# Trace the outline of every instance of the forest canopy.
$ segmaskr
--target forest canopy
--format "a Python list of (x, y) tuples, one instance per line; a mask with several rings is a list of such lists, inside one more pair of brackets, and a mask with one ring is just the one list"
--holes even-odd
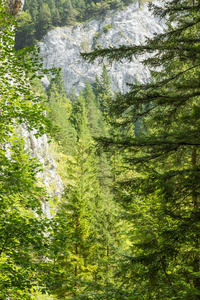
[[(33, 57), (28, 49), (15, 51), (12, 31), (10, 25), (26, 28), (30, 35), (22, 34), (27, 40), (20, 45), (32, 44), (53, 26), (73, 24), (75, 14), (78, 20), (84, 20), (84, 9), (105, 4), (105, 2), (73, 4), (65, 1), (58, 2), (56, 8), (53, 1), (39, 2), (35, 0), (26, 4), (21, 20), (17, 25), (15, 20), (8, 15), (4, 6), (0, 5), (0, 22), (5, 24), (1, 32), (1, 66), (0, 75), (1, 98), (0, 125), (1, 129), (0, 152), (1, 165), (0, 180), (1, 187), (0, 200), (0, 299), (24, 299), (119, 300), (175, 300), (197, 300), (200, 296), (200, 159), (199, 121), (200, 115), (200, 38), (200, 3), (193, 0), (177, 0), (163, 1), (161, 6), (151, 3), (151, 8), (156, 17), (166, 20), (166, 30), (140, 45), (121, 46), (120, 48), (98, 49), (82, 56), (90, 61), (99, 58), (106, 58), (110, 61), (141, 57), (151, 71), (151, 80), (144, 84), (139, 83), (131, 84), (129, 93), (114, 95), (110, 88), (110, 80), (106, 66), (92, 85), (88, 82), (79, 96), (73, 90), (67, 96), (61, 72), (57, 72), (54, 79), (45, 91), (42, 86), (40, 72), (41, 63), (37, 59), (37, 51)], [(25, 146), (25, 140), (18, 130), (25, 127), (29, 132), (36, 128), (38, 137), (51, 131), (51, 122), (56, 129), (55, 140), (51, 145), (52, 153), (65, 186), (61, 199), (55, 196), (55, 187), (51, 186), (52, 197), (47, 196), (46, 190), (39, 185), (37, 174), (42, 167)], [(47, 218), (40, 207), (43, 202), (48, 203), (52, 213), (51, 218)], [(44, 106), (40, 103), (45, 103), (47, 118), (43, 114)]]
[(15, 46), (16, 50), (22, 49), (26, 46), (30, 46), (41, 39), (48, 31), (56, 27), (60, 27), (65, 26), (74, 25), (78, 22), (84, 22), (92, 18), (103, 18), (109, 10), (116, 10), (121, 9), (126, 6), (134, 2), (136, 0), (114, 0), (110, 1), (106, 0), (102, 1), (72, 0), (25, 0), (24, 10), (17, 20), (18, 24), (16, 31), (16, 42)]
[[(163, 1), (160, 5), (150, 4), (154, 14), (161, 19), (165, 18), (167, 27), (163, 33), (157, 34), (151, 39), (147, 39), (143, 45), (122, 46), (117, 49), (98, 49), (92, 53), (82, 55), (91, 62), (98, 57), (110, 59), (109, 61), (125, 59), (131, 60), (133, 56), (139, 57), (144, 55), (143, 64), (149, 67), (151, 71), (151, 81), (146, 84), (130, 84), (130, 91), (124, 95), (118, 94), (110, 104), (111, 115), (115, 121), (115, 127), (121, 129), (113, 137), (100, 139), (102, 147), (108, 151), (122, 151), (123, 157), (129, 167), (129, 176), (118, 182), (117, 188), (116, 199), (125, 208), (127, 218), (132, 224), (132, 253), (123, 259), (120, 274), (124, 276), (122, 287), (127, 291), (120, 299), (198, 299), (200, 295), (200, 241), (199, 232), (200, 194), (199, 177), (200, 171), (199, 150), (200, 142), (199, 138), (200, 76), (200, 58), (199, 54), (200, 44), (199, 36), (200, 30), (200, 5), (198, 1), (184, 1)], [(135, 137), (128, 135), (125, 129), (139, 121), (142, 125), (139, 134)]]

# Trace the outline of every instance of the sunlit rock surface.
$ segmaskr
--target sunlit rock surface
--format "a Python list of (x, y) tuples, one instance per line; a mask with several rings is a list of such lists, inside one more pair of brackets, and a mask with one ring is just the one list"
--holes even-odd
[[(138, 1), (123, 10), (116, 12), (112, 11), (108, 13), (106, 17), (73, 26), (54, 29), (47, 34), (39, 44), (41, 51), (41, 56), (44, 60), (44, 67), (48, 68), (55, 67), (61, 67), (64, 76), (65, 86), (69, 93), (73, 86), (78, 93), (84, 88), (86, 81), (94, 82), (96, 75), (100, 76), (102, 72), (102, 66), (97, 62), (90, 64), (83, 60), (80, 55), (80, 52), (88, 52), (97, 47), (117, 47), (124, 44), (128, 45), (135, 44), (139, 44), (144, 41), (145, 37), (152, 37), (155, 32), (158, 33), (162, 32), (164, 26), (151, 13), (148, 9), (147, 3), (140, 7)], [(126, 83), (133, 83), (137, 81), (144, 82), (149, 79), (149, 72), (147, 68), (143, 67), (139, 60), (134, 58), (132, 62), (114, 63), (110, 65), (106, 63), (111, 79), (111, 86), (113, 91), (126, 92), (128, 88)], [(46, 77), (44, 84), (48, 85), (48, 81)]]
[[(40, 163), (43, 170), (37, 174), (39, 185), (44, 187), (46, 189), (49, 196), (56, 199), (60, 199), (61, 196), (64, 189), (64, 185), (60, 177), (57, 172), (57, 166), (55, 161), (52, 156), (51, 152), (49, 151), (49, 147), (48, 138), (46, 134), (36, 138), (35, 133), (37, 132), (32, 131), (28, 131), (25, 126), (21, 125), (17, 131), (20, 135), (24, 137), (25, 141), (25, 147), (32, 157), (36, 158)], [(50, 210), (50, 205), (44, 201), (42, 204), (43, 210), (48, 217), (52, 216)]]

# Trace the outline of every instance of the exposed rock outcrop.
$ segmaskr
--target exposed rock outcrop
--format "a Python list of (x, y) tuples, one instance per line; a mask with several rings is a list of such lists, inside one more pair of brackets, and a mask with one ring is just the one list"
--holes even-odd
[(56, 165), (56, 163), (52, 157), (52, 155), (49, 151), (49, 146), (48, 139), (47, 135), (44, 134), (43, 136), (36, 138), (33, 131), (27, 131), (27, 129), (23, 126), (19, 129), (21, 136), (25, 137), (26, 145), (27, 148), (30, 152), (32, 157), (34, 157), (38, 159), (38, 160), (41, 164), (43, 168), (43, 171), (38, 174), (38, 177), (40, 181), (46, 188), (48, 192), (48, 194), (52, 197), (60, 197), (61, 194), (64, 188), (64, 186), (60, 177), (57, 172)]
[[(25, 148), (29, 151), (31, 156), (37, 158), (43, 167), (43, 171), (38, 174), (38, 178), (40, 183), (46, 188), (49, 195), (53, 197), (60, 197), (64, 187), (61, 179), (56, 170), (56, 164), (52, 157), (49, 153), (49, 148), (48, 139), (46, 135), (36, 138), (34, 131), (30, 132), (27, 130), (26, 126), (22, 124), (18, 129), (17, 127), (17, 133), (21, 135), (25, 140)], [(10, 0), (8, 3), (8, 12), (16, 18), (21, 13), (24, 4), (24, 0)], [(45, 202), (41, 204), (46, 215), (50, 217), (50, 210), (49, 206)]]
[[(129, 45), (132, 44), (138, 44), (144, 41), (145, 37), (151, 37), (155, 32), (160, 33), (163, 29), (163, 25), (157, 19), (153, 17), (151, 13), (148, 9), (147, 3), (140, 7), (139, 2), (135, 2), (124, 10), (116, 12), (112, 11), (108, 13), (106, 17), (73, 26), (61, 28), (56, 28), (48, 33), (39, 44), (41, 51), (41, 56), (44, 60), (44, 67), (48, 68), (55, 67), (61, 67), (64, 75), (65, 86), (68, 92), (74, 87), (77, 92), (81, 91), (85, 85), (86, 81), (93, 83), (96, 75), (100, 76), (102, 72), (102, 66), (97, 63), (89, 64), (80, 57), (80, 52), (87, 52), (97, 47), (117, 47), (123, 44)], [(111, 79), (111, 86), (114, 91), (118, 90), (122, 92), (127, 91), (127, 87), (126, 82), (133, 83), (137, 80), (144, 83), (149, 77), (149, 71), (141, 64), (139, 60), (134, 58), (133, 62), (113, 63), (111, 67), (107, 62), (107, 65)], [(47, 78), (43, 84), (48, 84)]]
[[(97, 63), (89, 64), (81, 58), (80, 52), (87, 52), (97, 47), (117, 47), (123, 44), (138, 44), (144, 41), (145, 37), (150, 37), (156, 32), (160, 33), (163, 29), (163, 25), (153, 17), (146, 4), (140, 7), (138, 1), (123, 10), (117, 12), (111, 11), (103, 18), (89, 21), (83, 24), (61, 28), (56, 28), (48, 33), (39, 44), (41, 51), (41, 56), (44, 60), (44, 68), (61, 67), (64, 76), (65, 86), (69, 93), (73, 86), (78, 93), (84, 88), (86, 81), (94, 82), (96, 75), (100, 77), (102, 70), (102, 66)], [(21, 127), (21, 134), (25, 137), (27, 144), (32, 156), (36, 157), (42, 164), (45, 170), (39, 176), (51, 195), (57, 196), (63, 191), (63, 185), (61, 180), (56, 171), (56, 165), (48, 151), (47, 137), (45, 136), (36, 139), (33, 132), (28, 132), (25, 128)], [(113, 63), (112, 65), (107, 64), (111, 81), (111, 86), (114, 91), (118, 90), (122, 92), (126, 92), (128, 88), (125, 82), (132, 83), (137, 81), (144, 82), (150, 77), (148, 69), (143, 66), (138, 59), (134, 58), (132, 62)], [(24, 0), (9, 0), (9, 11), (15, 17), (19, 15), (23, 7)], [(48, 85), (47, 77), (43, 82)]]
[[(22, 135), (25, 139), (27, 148), (30, 152), (32, 157), (34, 157), (42, 164), (43, 171), (37, 174), (40, 185), (44, 186), (48, 193), (51, 198), (60, 198), (64, 189), (64, 185), (57, 171), (57, 166), (55, 161), (52, 156), (52, 153), (49, 152), (49, 148), (48, 139), (46, 135), (44, 135), (38, 138), (35, 137), (34, 132), (30, 132), (25, 129), (22, 125), (20, 129)], [(50, 205), (43, 201), (42, 206), (43, 210), (48, 217), (51, 217), (51, 203)]]

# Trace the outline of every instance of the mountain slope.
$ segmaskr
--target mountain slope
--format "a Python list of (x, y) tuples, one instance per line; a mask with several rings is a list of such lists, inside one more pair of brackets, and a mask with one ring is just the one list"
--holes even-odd
[[(44, 60), (44, 68), (58, 67), (62, 68), (66, 89), (68, 93), (73, 87), (78, 93), (84, 88), (86, 81), (93, 83), (97, 74), (99, 77), (102, 72), (102, 65), (97, 63), (89, 64), (80, 57), (80, 52), (88, 52), (96, 47), (116, 47), (123, 44), (138, 44), (143, 41), (147, 37), (152, 37), (155, 32), (162, 32), (163, 26), (151, 13), (148, 9), (147, 3), (140, 7), (139, 2), (135, 2), (124, 10), (116, 12), (112, 11), (107, 14), (106, 17), (73, 26), (57, 28), (49, 32), (42, 40), (39, 44), (41, 51), (41, 56)], [(106, 63), (111, 79), (111, 86), (114, 91), (127, 92), (126, 82), (131, 83), (136, 81), (145, 82), (149, 77), (149, 71), (135, 58), (133, 62), (113, 63), (111, 67), (107, 61)], [(48, 85), (47, 77), (43, 84)]]

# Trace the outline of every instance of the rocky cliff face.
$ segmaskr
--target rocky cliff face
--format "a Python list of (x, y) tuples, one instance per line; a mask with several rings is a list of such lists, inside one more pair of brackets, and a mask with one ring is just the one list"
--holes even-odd
[[(33, 131), (31, 132), (27, 130), (25, 126), (22, 125), (18, 130), (19, 134), (24, 137), (26, 144), (26, 148), (30, 153), (32, 157), (36, 158), (41, 164), (43, 171), (37, 174), (40, 185), (44, 186), (47, 191), (49, 196), (53, 198), (57, 198), (59, 199), (64, 189), (64, 185), (57, 171), (56, 163), (52, 156), (52, 154), (49, 149), (48, 139), (46, 135), (36, 138)], [(51, 205), (47, 204), (44, 200), (42, 203), (42, 207), (45, 214), (49, 217), (51, 217), (51, 213), (50, 209)]]
[[(39, 44), (41, 51), (41, 56), (44, 60), (44, 68), (61, 67), (64, 77), (66, 89), (69, 92), (73, 86), (78, 93), (84, 88), (86, 81), (94, 82), (96, 75), (100, 76), (102, 72), (102, 66), (97, 63), (89, 64), (81, 58), (80, 52), (87, 52), (98, 46), (103, 47), (107, 47), (111, 46), (116, 47), (123, 44), (138, 44), (144, 40), (146, 36), (151, 37), (154, 32), (161, 32), (163, 27), (151, 14), (145, 4), (140, 8), (138, 2), (136, 2), (124, 10), (116, 12), (109, 12), (106, 17), (69, 27), (57, 28), (48, 33)], [(63, 186), (62, 182), (56, 171), (56, 164), (49, 153), (47, 139), (46, 135), (36, 140), (33, 132), (29, 132), (22, 126), (19, 130), (26, 140), (27, 146), (31, 151), (31, 155), (37, 158), (42, 164), (45, 170), (39, 175), (41, 180), (45, 185), (51, 195), (57, 196), (62, 192)], [(137, 80), (144, 82), (149, 79), (149, 73), (148, 69), (143, 67), (139, 60), (134, 58), (132, 62), (114, 63), (110, 65), (106, 63), (111, 79), (112, 89), (123, 92), (127, 91), (127, 87), (126, 82), (131, 83)], [(24, 0), (10, 0), (9, 5), (9, 11), (16, 17), (22, 9)], [(46, 208), (46, 214), (50, 213), (44, 202), (44, 211)], [(44, 83), (48, 85), (47, 77)]]
[[(97, 63), (89, 64), (80, 57), (80, 52), (87, 52), (98, 46), (103, 47), (117, 47), (123, 44), (129, 45), (132, 44), (138, 44), (143, 41), (147, 37), (151, 37), (156, 32), (160, 33), (163, 29), (163, 25), (158, 20), (153, 17), (146, 4), (140, 7), (138, 2), (136, 2), (124, 10), (116, 12), (112, 11), (108, 13), (106, 17), (69, 27), (57, 28), (48, 33), (39, 44), (41, 51), (41, 56), (44, 60), (44, 67), (48, 68), (55, 67), (61, 67), (63, 72), (65, 82), (65, 86), (68, 92), (69, 92), (73, 86), (78, 93), (82, 90), (85, 85), (86, 81), (93, 83), (96, 75), (100, 76), (102, 72), (102, 66)], [(122, 92), (128, 91), (126, 83), (133, 83), (137, 80), (144, 83), (149, 77), (149, 73), (148, 69), (143, 67), (139, 60), (134, 58), (132, 62), (114, 63), (110, 65), (106, 63), (111, 79), (111, 86), (114, 91), (118, 90)], [(48, 85), (47, 78), (43, 83)]]

